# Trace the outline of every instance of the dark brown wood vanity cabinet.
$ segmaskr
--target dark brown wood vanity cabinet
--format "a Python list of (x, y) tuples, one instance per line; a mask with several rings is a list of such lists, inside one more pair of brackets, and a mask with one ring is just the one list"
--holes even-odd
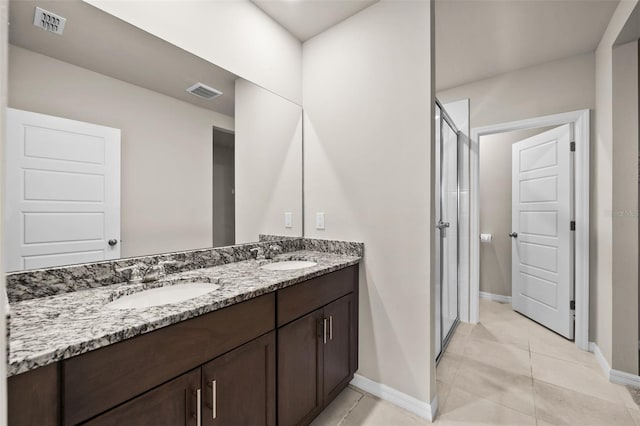
[[(284, 290), (278, 293), (278, 350), (278, 425), (284, 426), (308, 424), (348, 385), (357, 369), (357, 267), (351, 267)], [(288, 322), (292, 317), (291, 313), (295, 310), (297, 315), (304, 306), (312, 311), (301, 317)], [(319, 290), (318, 286), (332, 289), (320, 297), (308, 297)]]
[(155, 425), (188, 426), (238, 425), (275, 426), (275, 333), (271, 332), (244, 345), (194, 370), (168, 382), (85, 423), (88, 426)]
[[(252, 374), (239, 375), (233, 384), (228, 376), (221, 377), (217, 385), (218, 416), (236, 415), (231, 410), (247, 411), (257, 407), (257, 400), (272, 407), (261, 407), (258, 413), (250, 413), (265, 420), (250, 424), (271, 425), (264, 414), (265, 410), (275, 411), (275, 379), (268, 379), (275, 369), (275, 349), (275, 294), (272, 293), (241, 303), (62, 361), (62, 425), (86, 424), (151, 425), (216, 424), (209, 410), (213, 409), (211, 389), (207, 388), (207, 373), (215, 371), (215, 366), (224, 364), (237, 372), (251, 363)], [(161, 416), (162, 421), (154, 422), (153, 409), (159, 405), (174, 407)], [(226, 404), (230, 394), (238, 394), (246, 392), (235, 407)], [(260, 389), (250, 387), (259, 381), (265, 385)], [(178, 423), (171, 421), (177, 416), (183, 419)], [(251, 406), (241, 404), (250, 400)], [(198, 414), (203, 422), (197, 422)]]
[(9, 378), (8, 383), (9, 425), (14, 426), (35, 425), (148, 426), (211, 426), (234, 425), (267, 426), (308, 424), (349, 382), (357, 368), (358, 266), (353, 266), (271, 293), (132, 338)]
[(7, 382), (8, 393), (7, 397), (8, 415), (8, 425), (25, 426), (54, 426), (60, 424), (59, 387), (59, 363), (41, 367), (9, 378)]

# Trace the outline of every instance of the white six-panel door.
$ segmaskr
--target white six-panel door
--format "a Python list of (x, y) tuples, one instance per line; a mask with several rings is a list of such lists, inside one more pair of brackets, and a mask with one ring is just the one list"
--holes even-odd
[(6, 270), (14, 271), (120, 258), (120, 130), (52, 116), (8, 108), (5, 159), (5, 192)]
[(574, 291), (573, 274), (574, 262), (571, 223), (573, 216), (573, 165), (571, 152), (572, 126), (567, 124), (513, 144), (512, 149), (512, 258), (512, 304), (514, 309), (569, 339), (574, 339), (574, 321), (570, 306)]

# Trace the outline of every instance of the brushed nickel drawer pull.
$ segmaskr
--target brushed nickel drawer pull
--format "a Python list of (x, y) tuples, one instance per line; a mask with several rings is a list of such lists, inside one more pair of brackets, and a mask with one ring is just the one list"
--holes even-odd
[(333, 324), (333, 319), (332, 314), (329, 319), (329, 332), (330, 340), (333, 340), (333, 329), (332, 322)]
[(325, 318), (323, 318), (323, 343), (326, 344), (327, 342), (327, 319)]
[(217, 381), (213, 379), (211, 383), (212, 387), (212, 418), (215, 420), (217, 417)]
[(202, 421), (201, 414), (202, 416), (201, 409), (201, 389), (197, 389), (196, 393), (197, 397), (197, 411), (196, 409), (197, 417), (197, 426), (201, 426), (202, 425)]

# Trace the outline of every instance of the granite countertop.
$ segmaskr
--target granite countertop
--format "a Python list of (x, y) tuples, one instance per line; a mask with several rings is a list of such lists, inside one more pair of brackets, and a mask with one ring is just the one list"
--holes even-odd
[[(276, 256), (275, 260), (309, 260), (317, 262), (316, 266), (303, 269), (287, 271), (271, 271), (258, 268), (267, 261), (247, 260), (214, 267), (193, 270), (169, 275), (160, 281), (146, 284), (117, 284), (12, 303), (10, 323), (8, 377), (81, 354), (194, 317), (207, 313), (340, 269), (357, 264), (361, 257), (313, 251), (296, 251)], [(221, 288), (204, 295), (178, 303), (140, 309), (108, 309), (103, 305), (123, 295), (134, 293), (147, 288), (194, 281), (217, 283)]]

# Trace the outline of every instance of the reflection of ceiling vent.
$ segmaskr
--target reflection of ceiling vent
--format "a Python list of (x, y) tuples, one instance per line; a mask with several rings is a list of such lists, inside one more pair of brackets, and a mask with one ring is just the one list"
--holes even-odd
[(35, 10), (34, 20), (33, 24), (38, 27), (50, 32), (60, 35), (62, 35), (66, 21), (66, 18), (63, 17), (50, 12), (39, 7), (36, 7)]
[(207, 100), (210, 100), (222, 95), (222, 92), (218, 90), (208, 86), (201, 83), (197, 83), (185, 90), (194, 95)]

